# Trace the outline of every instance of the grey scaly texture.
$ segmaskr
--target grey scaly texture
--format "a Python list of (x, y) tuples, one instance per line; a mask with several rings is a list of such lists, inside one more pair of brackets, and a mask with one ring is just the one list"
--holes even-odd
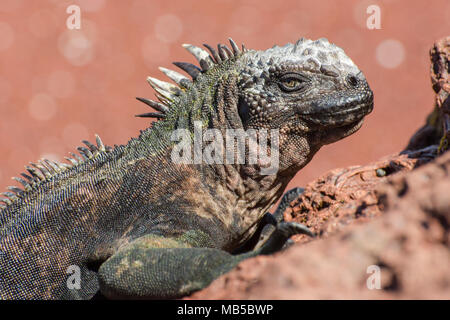
[[(86, 147), (78, 148), (80, 155), (72, 154), (66, 164), (43, 160), (26, 167), (27, 173), (16, 179), (24, 188), (11, 187), (3, 195), (0, 216), (0, 298), (5, 299), (89, 299), (99, 292), (109, 298), (175, 298), (199, 290), (246, 258), (279, 250), (294, 233), (312, 233), (300, 224), (283, 222), (281, 209), (273, 216), (267, 211), (282, 195), (284, 189), (297, 172), (309, 162), (320, 147), (348, 136), (360, 128), (364, 117), (373, 109), (373, 96), (363, 74), (341, 49), (323, 39), (315, 41), (301, 39), (296, 43), (261, 51), (240, 48), (230, 39), (231, 48), (220, 44), (217, 49), (204, 45), (210, 52), (191, 45), (183, 46), (198, 59), (200, 67), (187, 63), (176, 63), (190, 78), (172, 70), (160, 68), (175, 84), (148, 77), (159, 101), (137, 98), (155, 110), (138, 116), (160, 119), (126, 144), (114, 148), (106, 147), (97, 135), (96, 145), (85, 141)], [(262, 163), (217, 163), (177, 164), (170, 159), (176, 143), (170, 138), (175, 129), (186, 129), (193, 134), (195, 121), (200, 121), (206, 128), (215, 129), (225, 137), (227, 129), (276, 129), (279, 133), (279, 167), (275, 174), (261, 175)], [(79, 289), (70, 286), (73, 265), (79, 268), (81, 277)]]

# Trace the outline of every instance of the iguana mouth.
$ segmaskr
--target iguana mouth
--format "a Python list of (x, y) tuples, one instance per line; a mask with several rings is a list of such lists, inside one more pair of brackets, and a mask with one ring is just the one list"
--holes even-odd
[(360, 129), (363, 123), (364, 119), (365, 118), (362, 118), (354, 122), (341, 126), (334, 128), (337, 130), (343, 132), (347, 133), (346, 134), (345, 136), (349, 135), (355, 132)]
[(317, 131), (320, 137), (319, 139), (325, 144), (329, 144), (335, 142), (348, 136), (356, 132), (361, 128), (364, 121), (364, 116), (361, 116), (356, 120), (352, 122), (337, 126), (337, 125), (333, 127), (329, 126), (325, 127), (320, 127), (323, 128)]
[(318, 111), (311, 111), (301, 112), (303, 119), (310, 123), (315, 124), (321, 127), (326, 127), (327, 129), (336, 128), (341, 128), (347, 126), (351, 126), (356, 123), (367, 115), (373, 111), (373, 95), (370, 93), (367, 98), (363, 100), (353, 101), (344, 104), (326, 105), (316, 105), (311, 109), (315, 109)]

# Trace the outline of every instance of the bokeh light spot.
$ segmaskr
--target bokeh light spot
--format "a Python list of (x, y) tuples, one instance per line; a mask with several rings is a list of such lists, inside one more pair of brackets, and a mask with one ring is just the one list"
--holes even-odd
[(155, 22), (155, 28), (154, 26), (155, 33), (155, 37), (162, 42), (169, 43), (173, 42), (179, 39), (183, 31), (183, 26), (181, 20), (176, 16), (172, 14), (165, 14), (167, 15), (162, 15), (157, 18)]
[(29, 112), (32, 117), (36, 120), (48, 120), (52, 118), (55, 114), (57, 110), (57, 105), (53, 98), (49, 95), (45, 93), (41, 93), (34, 95), (29, 104)]
[(84, 32), (79, 30), (67, 30), (61, 34), (58, 40), (58, 47), (61, 53), (72, 65), (77, 66), (82, 66), (88, 64), (94, 58), (94, 54), (93, 39)]
[(403, 45), (400, 41), (392, 39), (388, 39), (383, 41), (377, 46), (376, 51), (376, 60), (382, 67), (390, 69), (398, 67), (405, 59), (405, 50)]

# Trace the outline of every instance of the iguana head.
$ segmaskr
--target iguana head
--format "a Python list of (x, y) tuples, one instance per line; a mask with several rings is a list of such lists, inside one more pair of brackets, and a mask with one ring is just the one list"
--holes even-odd
[[(280, 150), (285, 150), (280, 155), (281, 168), (291, 166), (302, 167), (322, 145), (337, 141), (357, 131), (361, 127), (364, 117), (373, 109), (373, 95), (363, 74), (342, 49), (322, 38), (316, 41), (302, 39), (293, 44), (288, 44), (282, 47), (277, 46), (263, 51), (250, 51), (242, 57), (242, 69), (239, 84), (239, 113), (245, 128), (278, 128), (280, 132)], [(306, 154), (308, 158), (301, 156)]]
[[(373, 109), (373, 95), (363, 74), (342, 49), (330, 43), (325, 38), (316, 41), (301, 39), (294, 44), (288, 44), (282, 47), (276, 46), (263, 51), (249, 50), (242, 46), (241, 50), (230, 38), (231, 48), (219, 44), (217, 50), (208, 45), (204, 45), (210, 52), (192, 45), (182, 45), (198, 60), (200, 67), (187, 63), (173, 63), (192, 76), (193, 81), (178, 73), (161, 67), (163, 72), (178, 84), (177, 86), (149, 77), (149, 82), (156, 89), (159, 102), (138, 98), (162, 113), (148, 113), (140, 116), (165, 118), (170, 105), (184, 99), (188, 96), (194, 96), (189, 105), (199, 104), (191, 109), (204, 110), (204, 104), (216, 104), (215, 109), (220, 105), (229, 113), (224, 117), (238, 123), (231, 123), (232, 128), (255, 129), (279, 129), (280, 170), (292, 175), (307, 163), (321, 146), (342, 139), (359, 129), (364, 117)], [(202, 102), (196, 97), (203, 97)]]
[[(359, 121), (373, 109), (373, 95), (363, 74), (341, 48), (329, 43), (325, 38), (316, 41), (301, 39), (295, 44), (288, 44), (282, 48), (277, 46), (263, 51), (251, 51), (242, 57), (244, 64), (239, 85), (240, 91), (239, 113), (246, 127), (254, 127), (267, 126), (273, 128), (286, 128), (286, 130), (305, 133), (316, 130), (325, 130), (330, 131), (330, 140), (322, 142), (327, 143), (333, 142), (351, 132)], [(334, 130), (345, 127), (338, 132)]]

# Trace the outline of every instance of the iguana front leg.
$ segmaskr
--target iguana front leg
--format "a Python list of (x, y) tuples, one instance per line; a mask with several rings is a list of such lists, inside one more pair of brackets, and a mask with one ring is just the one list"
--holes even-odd
[[(259, 224), (257, 229), (252, 237), (245, 243), (234, 251), (232, 252), (235, 254), (243, 253), (252, 250), (258, 249), (264, 245), (272, 234), (276, 229), (278, 224), (284, 222), (284, 218), (283, 214), (286, 209), (293, 200), (297, 198), (304, 192), (303, 188), (296, 187), (284, 193), (284, 194), (277, 208), (273, 214), (268, 212), (264, 215)], [(305, 226), (303, 226), (303, 230), (301, 233), (314, 237), (316, 235)], [(284, 245), (285, 248), (294, 242), (289, 238)]]
[[(300, 196), (304, 191), (304, 189), (296, 187), (286, 192), (283, 196), (277, 208), (273, 214), (267, 213), (264, 217), (264, 222), (265, 224), (262, 228), (257, 242), (254, 247), (254, 249), (258, 249), (265, 244), (276, 229), (279, 224), (284, 222), (284, 218), (283, 214), (286, 209), (292, 201)], [(300, 225), (303, 226), (303, 233), (308, 235), (314, 238), (314, 233), (309, 230), (306, 226)], [(290, 241), (286, 241), (286, 245), (288, 245)], [(291, 241), (293, 240), (287, 239)]]
[(152, 299), (175, 298), (184, 296), (208, 286), (212, 281), (233, 268), (240, 262), (248, 258), (263, 254), (267, 255), (278, 251), (292, 235), (305, 232), (305, 227), (296, 223), (283, 223), (277, 225), (275, 230), (264, 245), (260, 248), (244, 254), (234, 255), (219, 249), (200, 247), (191, 247), (185, 242), (153, 235), (147, 235), (137, 239), (120, 250), (101, 265), (99, 272), (100, 292), (108, 298)]
[(206, 286), (213, 280), (233, 267), (237, 263), (231, 254), (219, 249), (190, 247), (185, 243), (171, 239), (152, 235), (147, 235), (135, 240), (112, 256), (99, 267), (99, 274), (100, 292), (106, 297), (116, 299), (164, 299), (181, 297)]

